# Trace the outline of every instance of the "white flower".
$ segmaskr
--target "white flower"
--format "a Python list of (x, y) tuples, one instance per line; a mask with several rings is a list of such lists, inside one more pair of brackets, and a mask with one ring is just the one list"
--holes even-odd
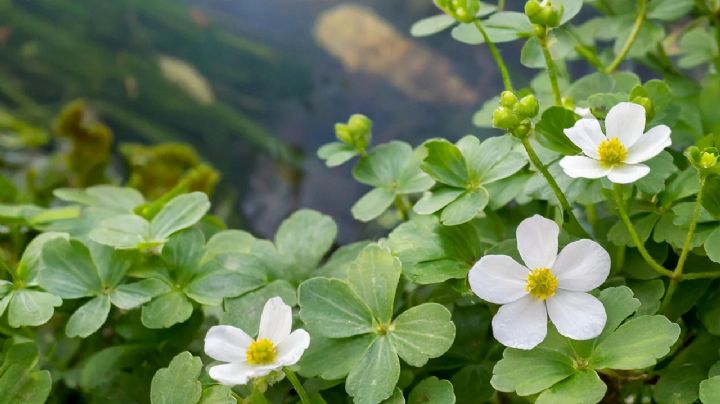
[(291, 333), (292, 319), (291, 307), (285, 304), (280, 297), (273, 297), (266, 302), (261, 316), (258, 337), (255, 341), (242, 330), (236, 327), (224, 325), (214, 326), (210, 328), (205, 338), (205, 353), (213, 359), (228, 363), (214, 366), (209, 369), (209, 376), (223, 385), (239, 385), (246, 384), (250, 379), (264, 376), (272, 372), (297, 363), (309, 345), (310, 337), (304, 329), (297, 329)]
[(469, 274), (469, 283), (474, 293), (486, 301), (502, 305), (492, 321), (493, 332), (496, 339), (506, 346), (522, 349), (532, 349), (544, 340), (547, 333), (547, 320), (548, 316), (561, 335), (577, 340), (584, 340), (596, 337), (601, 333), (607, 318), (603, 304), (587, 292), (601, 285), (607, 278), (610, 268), (610, 256), (597, 242), (585, 239), (570, 243), (558, 254), (558, 240), (559, 228), (555, 222), (536, 215), (522, 221), (516, 230), (517, 248), (526, 266), (520, 264), (507, 255), (485, 255), (474, 265)]
[(609, 180), (615, 183), (631, 183), (647, 175), (651, 168), (641, 163), (658, 155), (665, 148), (671, 145), (670, 128), (664, 125), (656, 126), (644, 133), (645, 123), (645, 109), (640, 105), (628, 102), (622, 102), (611, 108), (605, 119), (605, 134), (603, 134), (598, 120), (585, 118), (578, 120), (572, 128), (567, 128), (564, 132), (571, 141), (582, 150), (584, 156), (567, 156), (560, 161), (560, 165), (568, 176), (575, 178), (598, 178), (607, 176)]

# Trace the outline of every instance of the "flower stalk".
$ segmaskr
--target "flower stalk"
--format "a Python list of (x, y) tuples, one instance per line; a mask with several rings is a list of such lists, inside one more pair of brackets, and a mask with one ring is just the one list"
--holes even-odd
[(505, 90), (509, 91), (513, 91), (511, 79), (508, 70), (504, 61), (499, 51), (496, 46), (489, 37), (484, 29), (477, 19), (473, 21), (473, 23), (482, 36), (488, 47), (490, 51), (492, 56), (496, 63), (501, 74)]
[(550, 83), (554, 98), (555, 105), (562, 106), (562, 98), (559, 86), (558, 80), (558, 76), (557, 67), (554, 62), (550, 53), (548, 43), (548, 39), (549, 31), (546, 31), (542, 37), (539, 37), (540, 44), (542, 48), (543, 54), (547, 67), (548, 74)]
[(646, 18), (647, 12), (647, 0), (638, 0), (638, 12), (631, 32), (621, 50), (616, 56), (615, 58), (605, 70), (605, 72), (609, 74), (615, 71), (623, 61), (632, 47), (639, 33)]
[(309, 396), (301, 383), (298, 378), (293, 371), (286, 367), (283, 371), (297, 393), (301, 400), (302, 404), (312, 404)]

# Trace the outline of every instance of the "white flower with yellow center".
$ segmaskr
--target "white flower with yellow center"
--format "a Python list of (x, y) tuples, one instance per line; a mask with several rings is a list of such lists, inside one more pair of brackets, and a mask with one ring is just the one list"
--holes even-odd
[(605, 135), (602, 131), (598, 119), (584, 118), (577, 121), (572, 128), (567, 128), (564, 132), (571, 141), (582, 150), (584, 156), (566, 156), (560, 161), (560, 165), (568, 176), (575, 178), (599, 178), (607, 176), (609, 180), (615, 183), (631, 183), (647, 175), (651, 169), (646, 165), (641, 163), (658, 155), (665, 148), (671, 145), (670, 128), (664, 125), (656, 126), (644, 133), (646, 120), (644, 108), (640, 105), (628, 102), (622, 102), (610, 109), (605, 120)]
[(310, 337), (304, 329), (297, 329), (291, 333), (292, 319), (291, 307), (285, 304), (280, 297), (273, 297), (265, 304), (261, 317), (258, 336), (255, 340), (242, 330), (232, 326), (224, 325), (214, 326), (209, 329), (205, 338), (205, 353), (213, 359), (228, 363), (214, 366), (209, 369), (209, 376), (223, 385), (240, 385), (247, 384), (250, 379), (264, 376), (272, 372), (297, 363), (309, 345)]
[(524, 349), (532, 349), (543, 341), (547, 333), (547, 322), (548, 316), (560, 334), (575, 340), (584, 340), (596, 337), (601, 333), (607, 318), (604, 306), (599, 300), (587, 292), (601, 285), (607, 278), (610, 268), (610, 256), (597, 242), (585, 239), (569, 243), (558, 255), (558, 240), (559, 228), (555, 222), (536, 215), (522, 221), (516, 230), (517, 248), (526, 266), (517, 263), (512, 257), (501, 255), (487, 255), (481, 258), (469, 272), (469, 282), (474, 294), (489, 302), (502, 305), (492, 320), (493, 334), (498, 341), (509, 347)]

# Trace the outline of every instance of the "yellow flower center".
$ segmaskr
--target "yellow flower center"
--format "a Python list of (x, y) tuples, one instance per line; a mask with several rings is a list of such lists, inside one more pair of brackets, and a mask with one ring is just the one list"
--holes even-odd
[(246, 359), (249, 364), (254, 365), (265, 365), (273, 363), (275, 361), (277, 354), (276, 348), (269, 339), (264, 338), (252, 342), (248, 347), (246, 354)]
[(627, 149), (617, 137), (613, 137), (602, 141), (598, 148), (598, 154), (601, 162), (607, 165), (612, 165), (623, 162), (627, 156)]
[(549, 268), (538, 268), (531, 271), (527, 276), (525, 289), (530, 295), (540, 300), (544, 300), (555, 295), (558, 281)]

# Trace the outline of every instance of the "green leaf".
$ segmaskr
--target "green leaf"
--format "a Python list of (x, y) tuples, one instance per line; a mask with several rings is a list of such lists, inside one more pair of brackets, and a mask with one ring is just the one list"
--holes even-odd
[(404, 166), (411, 157), (413, 153), (412, 147), (407, 143), (399, 141), (393, 141), (388, 143), (379, 145), (371, 150), (368, 154), (360, 159), (353, 170), (353, 175), (355, 179), (364, 184), (370, 185), (374, 187), (389, 187), (396, 181), (402, 171)]
[(475, 190), (467, 191), (446, 206), (441, 213), (441, 222), (447, 226), (453, 226), (468, 222), (481, 212), (489, 202), (489, 193), (485, 188), (480, 187)]
[(354, 218), (363, 222), (368, 222), (378, 217), (392, 205), (396, 196), (393, 191), (385, 188), (374, 188), (363, 196), (352, 206), (351, 211)]
[(707, 378), (707, 369), (697, 365), (688, 363), (678, 366), (672, 366), (664, 370), (660, 379), (654, 387), (653, 397), (657, 403), (663, 404), (670, 403), (695, 403), (699, 396), (698, 387), (703, 380)]
[(227, 298), (236, 297), (248, 292), (255, 290), (266, 284), (265, 280), (233, 270), (216, 270), (194, 278), (183, 290), (186, 295), (199, 303), (209, 305), (218, 305), (222, 303), (222, 299)]
[(332, 218), (316, 211), (304, 209), (294, 213), (280, 225), (275, 237), (275, 244), (280, 253), (293, 259), (295, 270), (306, 274), (311, 270), (315, 269), (320, 261), (330, 248), (337, 234), (337, 227)]
[(639, 300), (633, 297), (633, 291), (629, 288), (625, 286), (613, 287), (604, 289), (600, 292), (598, 297), (605, 307), (607, 318), (605, 326), (597, 341), (601, 341), (607, 336), (617, 329), (620, 324), (628, 317), (637, 311), (641, 304)]
[(203, 389), (202, 395), (200, 400), (197, 404), (237, 404), (237, 401), (233, 395), (232, 389), (228, 386), (218, 385), (213, 385)]
[(26, 247), (16, 268), (15, 275), (15, 279), (23, 281), (27, 284), (35, 283), (37, 274), (41, 271), (44, 266), (42, 259), (42, 251), (46, 242), (59, 238), (67, 240), (70, 239), (66, 233), (50, 232), (46, 232), (35, 236)]
[(277, 296), (281, 297), (284, 302), (291, 307), (297, 305), (296, 290), (292, 285), (286, 281), (282, 280), (276, 280), (259, 289), (236, 298), (225, 299), (224, 310), (221, 324), (227, 324), (234, 325), (252, 335), (256, 334), (259, 327), (260, 317), (265, 303), (271, 298)]
[(410, 34), (414, 37), (421, 37), (435, 34), (444, 30), (455, 24), (455, 20), (450, 16), (445, 14), (441, 14), (419, 20), (412, 25), (410, 29)]
[(105, 322), (110, 310), (110, 300), (107, 296), (101, 295), (90, 300), (74, 312), (68, 320), (66, 327), (66, 335), (71, 338), (77, 336), (85, 338), (97, 331)]
[(594, 370), (585, 370), (575, 374), (546, 390), (537, 399), (536, 404), (592, 404), (599, 403), (605, 395), (607, 387)]
[(655, 194), (663, 190), (665, 186), (665, 181), (674, 173), (679, 170), (673, 163), (673, 158), (671, 154), (664, 150), (661, 154), (644, 163), (650, 167), (650, 173), (636, 182), (635, 184), (641, 192), (649, 194)]
[(68, 188), (61, 188), (53, 190), (53, 195), (59, 199), (69, 202), (74, 202), (89, 206), (94, 206), (122, 213), (132, 213), (134, 208), (144, 203), (145, 201), (141, 193), (137, 190), (133, 188), (102, 185), (97, 185), (86, 189)]
[(583, 4), (583, 0), (554, 0), (552, 4), (563, 5), (563, 13), (561, 18), (560, 25), (562, 25), (569, 21), (580, 12)]
[(316, 277), (302, 283), (298, 290), (298, 298), (301, 309), (300, 316), (305, 324), (311, 329), (326, 337), (339, 338), (372, 332), (373, 318), (371, 310), (351, 288), (348, 283), (335, 279)]
[(706, 252), (709, 259), (716, 263), (720, 263), (720, 227), (719, 227), (710, 234), (705, 241), (704, 246)]
[(151, 389), (151, 404), (196, 404), (201, 399), (202, 389), (201, 383), (197, 379), (202, 369), (202, 363), (200, 358), (192, 356), (188, 351), (179, 354), (173, 358), (168, 367), (158, 370), (152, 380)]
[(335, 167), (341, 165), (354, 157), (358, 155), (358, 151), (351, 145), (340, 142), (334, 142), (324, 145), (318, 149), (317, 154), (320, 159), (325, 161), (326, 165), (329, 167)]
[(78, 298), (101, 293), (103, 288), (102, 281), (88, 249), (85, 245), (78, 241), (74, 240), (69, 241), (61, 238), (56, 238), (45, 243), (42, 254), (43, 261), (47, 268), (38, 274), (38, 283), (46, 290), (60, 297), (68, 299)]
[(178, 231), (189, 227), (196, 223), (206, 214), (210, 207), (210, 203), (206, 194), (199, 192), (192, 192), (194, 193), (185, 194), (178, 196), (169, 201), (157, 214), (151, 221), (149, 230), (153, 241), (163, 241), (172, 234)]
[(52, 317), (55, 307), (62, 305), (62, 298), (49, 293), (27, 289), (16, 289), (2, 300), (9, 299), (8, 312), (8, 322), (11, 327), (34, 326), (38, 326), (47, 322)]
[(573, 155), (578, 154), (580, 150), (564, 133), (564, 129), (571, 128), (577, 120), (577, 116), (574, 112), (558, 106), (552, 106), (543, 112), (540, 120), (535, 127), (536, 131), (539, 135), (537, 138), (541, 145), (553, 151), (567, 155)]
[(350, 371), (345, 384), (347, 393), (353, 397), (355, 404), (374, 404), (386, 399), (392, 395), (400, 374), (400, 365), (398, 357), (387, 337), (377, 337), (374, 342), (358, 364)]
[(149, 278), (137, 282), (120, 285), (111, 292), (109, 296), (113, 305), (125, 310), (129, 310), (139, 306), (149, 301), (156, 296), (170, 292), (170, 287), (159, 279)]
[(680, 39), (679, 44), (682, 57), (678, 60), (678, 65), (682, 68), (691, 68), (711, 61), (719, 55), (718, 46), (713, 35), (711, 30), (706, 25), (699, 25), (686, 31)]
[(720, 176), (709, 176), (706, 180), (703, 190), (702, 203), (703, 207), (714, 217), (720, 220)]
[(398, 316), (393, 323), (394, 328), (388, 335), (399, 356), (410, 365), (418, 367), (424, 365), (429, 358), (439, 357), (449, 349), (453, 342), (455, 335), (455, 327), (452, 321), (450, 312), (442, 305), (435, 303), (425, 303), (409, 309)]
[(388, 250), (377, 245), (368, 245), (357, 257), (354, 262), (350, 264), (347, 281), (360, 299), (365, 302), (370, 309), (376, 321), (382, 324), (388, 324), (392, 318), (395, 294), (402, 270), (400, 260), (392, 255)]
[(143, 325), (149, 328), (166, 328), (178, 323), (184, 322), (192, 315), (193, 307), (191, 303), (181, 292), (173, 291), (156, 298), (142, 307), (141, 316)]
[(113, 216), (102, 221), (99, 227), (92, 230), (89, 234), (89, 238), (98, 243), (121, 249), (134, 249), (149, 238), (150, 225), (145, 219), (139, 216), (129, 214), (127, 215)]
[(506, 348), (503, 354), (503, 358), (494, 366), (491, 384), (495, 389), (505, 392), (516, 392), (520, 397), (538, 393), (550, 387), (576, 373), (571, 358), (559, 352), (540, 348), (526, 351), (510, 348)]
[(413, 209), (416, 213), (424, 215), (432, 214), (440, 210), (456, 199), (462, 194), (464, 193), (464, 190), (456, 188), (446, 187), (439, 187), (430, 192), (426, 192), (420, 200), (414, 205)]
[(703, 404), (711, 404), (716, 403), (720, 401), (720, 376), (715, 376), (701, 382), (699, 388), (699, 395), (700, 399)]
[(402, 261), (404, 274), (414, 282), (422, 284), (438, 283), (455, 278), (460, 279), (465, 278), (470, 268), (483, 254), (483, 242), (488, 240), (487, 232), (493, 232), (490, 227), (479, 221), (472, 221), (456, 226), (449, 227), (440, 225), (438, 217), (433, 216), (417, 216), (410, 221), (402, 224), (389, 234), (388, 245), (391, 249)]
[(3, 360), (0, 366), (0, 395), (4, 404), (44, 404), (48, 398), (52, 385), (50, 371), (38, 369), (39, 356), (37, 347), (31, 342), (21, 343), (5, 344), (6, 349), (2, 356)]
[(660, 307), (661, 300), (665, 293), (665, 285), (661, 279), (653, 279), (655, 280), (639, 281), (629, 281), (628, 284), (632, 289), (634, 294), (641, 303), (640, 307), (637, 311), (637, 315), (649, 315), (656, 314)]
[(640, 316), (626, 322), (606, 338), (599, 342), (594, 351), (592, 361), (594, 367), (600, 369), (605, 368), (625, 370), (642, 369), (653, 365), (670, 351), (671, 347), (680, 335), (680, 327), (663, 316)]
[(464, 188), (469, 181), (469, 176), (467, 164), (459, 148), (446, 140), (435, 140), (424, 143), (428, 153), (420, 167), (437, 181), (441, 183), (460, 188)]
[[(632, 218), (632, 222), (639, 237), (642, 242), (646, 242), (649, 238), (655, 226), (660, 219), (660, 215), (653, 213), (649, 213), (641, 216)], [(624, 246), (635, 247), (635, 244), (627, 230), (627, 228), (623, 222), (617, 221), (610, 229), (607, 235), (609, 241), (618, 246)]]
[(327, 380), (338, 380), (344, 378), (358, 363), (362, 358), (376, 338), (375, 334), (364, 334), (348, 338), (337, 339), (327, 338), (317, 335), (313, 335), (308, 349), (303, 355), (300, 364), (300, 374), (306, 377), (311, 377), (318, 376)]
[(491, 398), (495, 391), (490, 384), (491, 371), (487, 366), (481, 365), (472, 365), (461, 368), (451, 379), (455, 395), (458, 403), (485, 402)]
[(423, 380), (414, 387), (409, 396), (407, 403), (412, 404), (432, 403), (435, 404), (455, 404), (455, 397), (452, 384), (446, 380), (441, 380), (434, 376), (431, 376)]
[(647, 18), (668, 21), (675, 20), (688, 14), (693, 9), (693, 0), (655, 0), (649, 2), (647, 10)]

